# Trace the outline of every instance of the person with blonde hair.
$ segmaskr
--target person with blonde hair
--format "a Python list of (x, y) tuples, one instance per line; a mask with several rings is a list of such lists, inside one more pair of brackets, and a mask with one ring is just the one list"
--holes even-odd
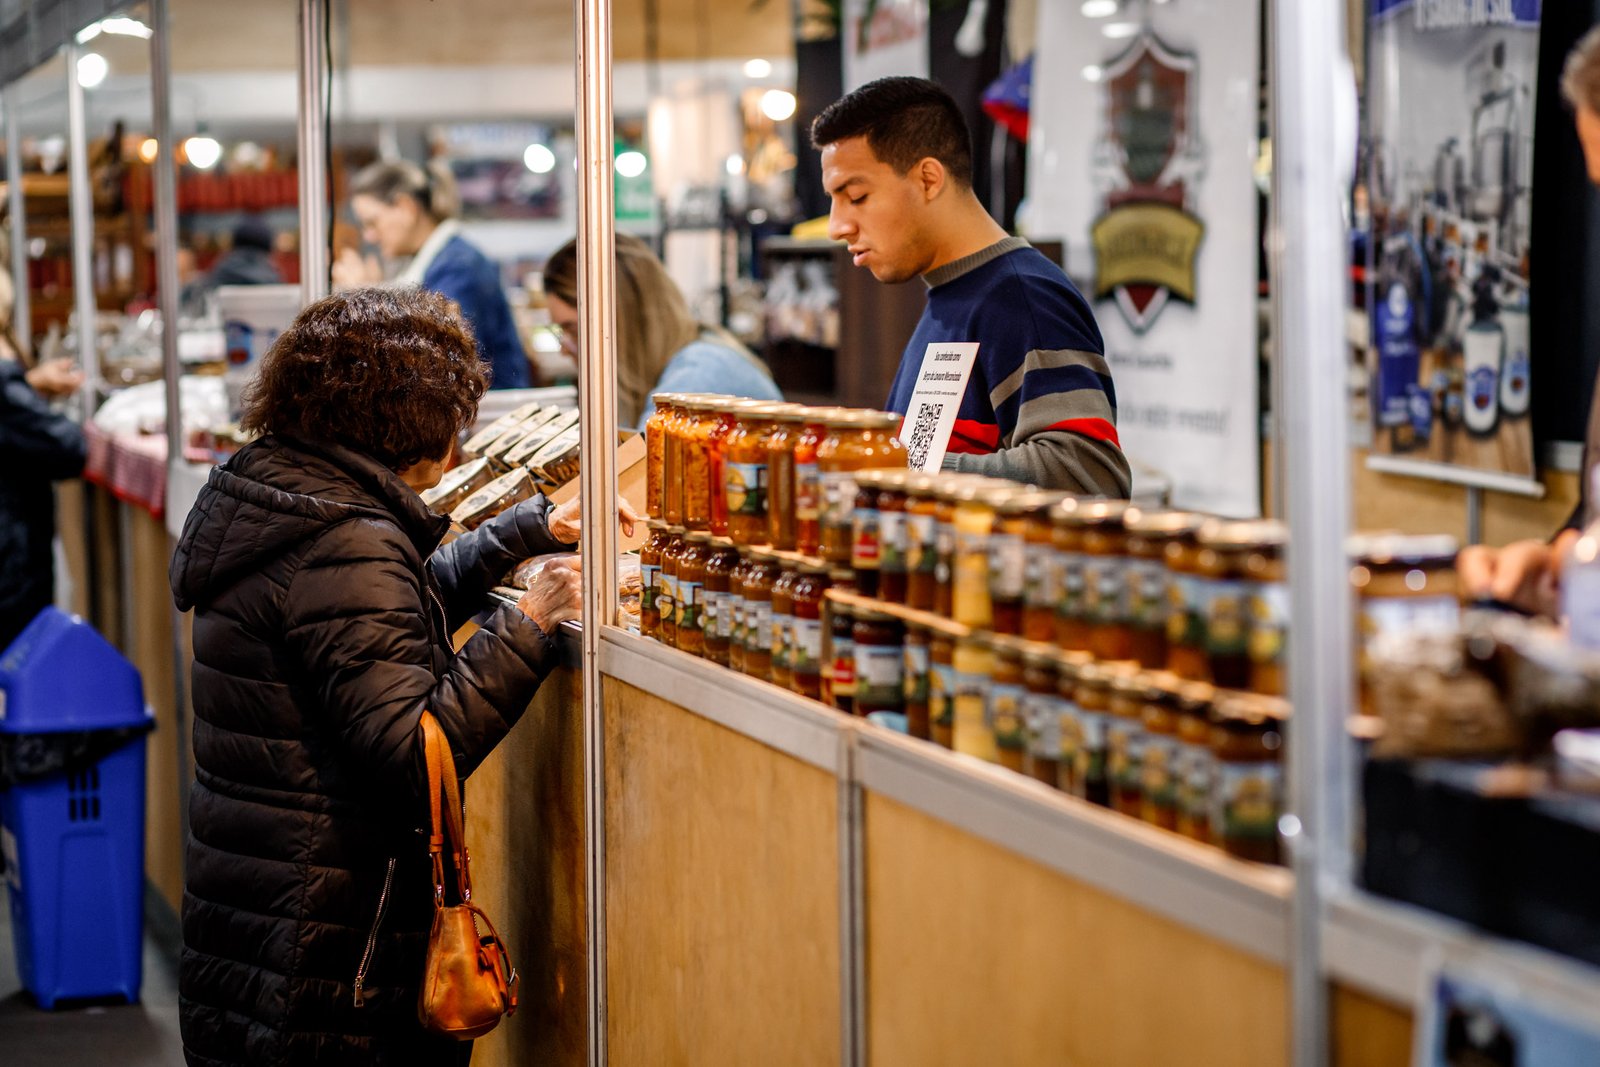
[[(676, 284), (645, 242), (626, 234), (616, 234), (616, 263), (618, 416), (620, 425), (640, 427), (655, 409), (650, 397), (657, 392), (705, 392), (776, 401), (784, 399), (765, 364), (727, 330), (696, 321)], [(544, 267), (544, 286), (552, 321), (560, 329), (563, 349), (576, 359), (578, 352), (577, 242), (573, 239), (552, 254)]]
[[(491, 389), (520, 388), (531, 385), (530, 366), (501, 283), (498, 267), (460, 234), (460, 197), (453, 177), (444, 162), (436, 160), (424, 167), (407, 161), (377, 162), (361, 170), (351, 182), (351, 209), (360, 224), (363, 240), (376, 247), (384, 260), (393, 262), (410, 256), (409, 262), (395, 281), (436, 292), (455, 302), (472, 328), (482, 358), (491, 366)], [(380, 265), (347, 248), (333, 267), (333, 281), (340, 289), (383, 282)]]

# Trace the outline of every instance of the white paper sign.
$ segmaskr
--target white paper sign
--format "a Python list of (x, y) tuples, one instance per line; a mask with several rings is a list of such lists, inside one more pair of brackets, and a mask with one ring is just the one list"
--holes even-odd
[(979, 347), (979, 342), (930, 343), (926, 350), (901, 432), (901, 438), (909, 451), (909, 467), (930, 473), (939, 471), (958, 415)]
[(927, 23), (929, 16), (928, 0), (878, 0), (872, 7), (871, 17), (867, 18), (868, 0), (846, 0), (841, 21), (843, 88), (848, 92), (880, 77), (895, 75), (928, 76), (929, 68)]

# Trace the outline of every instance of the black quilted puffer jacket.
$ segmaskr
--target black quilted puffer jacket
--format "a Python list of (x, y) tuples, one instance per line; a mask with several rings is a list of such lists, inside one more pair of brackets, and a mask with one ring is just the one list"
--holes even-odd
[(433, 895), (423, 835), (428, 808), (418, 719), (425, 708), (439, 718), (463, 775), (471, 772), (516, 722), (554, 662), (554, 645), (524, 614), (503, 607), (454, 655), (448, 636), (484, 605), (484, 595), (518, 560), (562, 548), (547, 532), (544, 499), (527, 502), (436, 551), (447, 524), (390, 470), (345, 447), (268, 436), (213, 472), (187, 521), (170, 569), (179, 609), (194, 608), (194, 754), (180, 972), (181, 1029), (191, 1065), (434, 1064), (464, 1062), (465, 1048), (422, 1032), (415, 1011)]

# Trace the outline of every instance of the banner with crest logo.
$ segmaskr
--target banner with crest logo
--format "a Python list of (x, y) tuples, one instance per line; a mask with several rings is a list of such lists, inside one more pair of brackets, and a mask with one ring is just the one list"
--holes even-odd
[(1259, 5), (1235, 0), (1175, 0), (1150, 4), (1125, 1), (1105, 4), (1053, 3), (1041, 4), (1030, 121), (1027, 234), (1064, 241), (1067, 271), (1094, 306), (1115, 381), (1120, 439), (1130, 459), (1170, 480), (1174, 504), (1227, 515), (1256, 516), (1261, 506), (1258, 330), (1259, 200), (1253, 170), (1258, 151)]

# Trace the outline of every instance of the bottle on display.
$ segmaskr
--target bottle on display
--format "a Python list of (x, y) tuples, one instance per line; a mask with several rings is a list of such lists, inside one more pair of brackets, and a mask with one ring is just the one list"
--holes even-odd
[(1528, 412), (1530, 401), (1530, 320), (1525, 296), (1516, 303), (1504, 308), (1499, 317), (1505, 344), (1504, 360), (1500, 380), (1500, 405), (1502, 416), (1509, 418), (1521, 417)]
[(1421, 287), (1421, 266), (1408, 236), (1400, 235), (1387, 242), (1385, 262), (1379, 276), (1373, 318), (1374, 343), (1378, 354), (1378, 371), (1373, 400), (1376, 424), (1409, 441), (1411, 427), (1407, 388), (1418, 383), (1420, 366), (1420, 340), (1424, 315), (1419, 294)]
[(1466, 396), (1464, 419), (1468, 431), (1479, 436), (1492, 435), (1498, 423), (1502, 365), (1505, 353), (1506, 337), (1500, 322), (1498, 301), (1494, 292), (1496, 271), (1486, 267), (1473, 285), (1473, 319), (1463, 336)]

